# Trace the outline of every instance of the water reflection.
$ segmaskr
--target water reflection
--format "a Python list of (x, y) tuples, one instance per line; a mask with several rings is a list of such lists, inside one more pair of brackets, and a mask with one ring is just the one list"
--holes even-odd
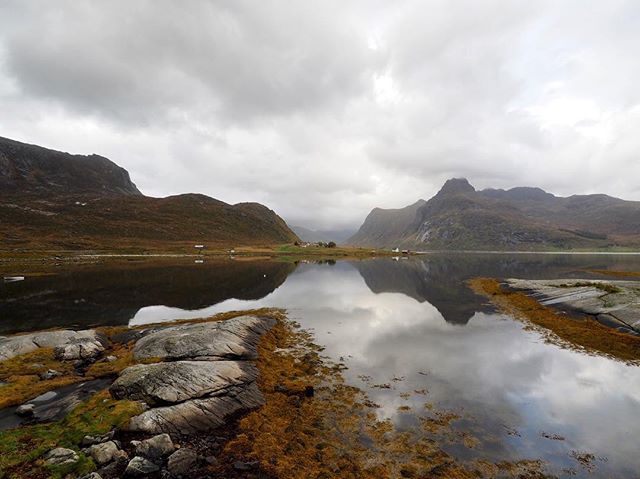
[[(396, 262), (390, 259), (335, 264), (227, 263), (198, 270), (203, 265), (134, 268), (122, 271), (75, 273), (11, 284), (0, 304), (3, 321), (8, 311), (21, 317), (20, 304), (51, 323), (74, 324), (83, 322), (83, 312), (92, 314), (90, 321), (111, 321), (141, 323), (265, 306), (283, 307), (306, 328), (311, 329), (329, 357), (345, 360), (347, 381), (367, 389), (372, 400), (380, 406), (379, 415), (390, 418), (401, 428), (415, 428), (417, 416), (431, 414), (424, 404), (453, 411), (462, 418), (454, 424), (457, 431), (474, 441), (449, 440), (442, 446), (462, 460), (545, 458), (554, 474), (596, 477), (635, 477), (640, 466), (635, 439), (640, 435), (640, 369), (604, 358), (590, 356), (545, 343), (539, 334), (524, 330), (521, 323), (493, 312), (464, 286), (464, 280), (474, 276), (542, 278), (588, 276), (587, 269), (640, 269), (640, 258), (610, 256), (436, 255)], [(595, 474), (591, 475), (571, 455), (573, 451), (594, 453)], [(90, 299), (91, 308), (79, 309), (69, 303), (79, 297)]]
[(55, 275), (27, 276), (25, 281), (0, 285), (0, 334), (57, 327), (86, 328), (98, 325), (126, 325), (142, 308), (163, 305), (177, 312), (202, 309), (230, 298), (257, 299), (266, 296), (283, 283), (295, 266), (287, 263), (259, 261), (220, 261), (195, 264), (136, 263), (54, 270)]

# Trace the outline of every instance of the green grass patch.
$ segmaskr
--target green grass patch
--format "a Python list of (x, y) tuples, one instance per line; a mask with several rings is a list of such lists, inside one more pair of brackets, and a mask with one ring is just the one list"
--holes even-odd
[[(66, 418), (57, 422), (28, 426), (0, 432), (0, 479), (31, 479), (48, 477), (61, 478), (71, 473), (79, 475), (89, 472), (95, 468), (93, 462), (79, 451), (79, 446), (85, 435), (98, 435), (105, 434), (115, 428), (122, 428), (131, 417), (141, 413), (142, 409), (139, 403), (130, 401), (119, 401), (112, 399), (107, 391), (102, 391), (74, 409)], [(55, 447), (64, 447), (76, 450), (81, 458), (77, 463), (63, 466), (46, 466), (40, 457)]]

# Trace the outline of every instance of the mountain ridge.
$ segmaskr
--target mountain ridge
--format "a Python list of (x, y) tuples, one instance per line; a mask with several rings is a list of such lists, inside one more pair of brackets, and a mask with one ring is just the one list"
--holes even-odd
[(640, 202), (629, 201), (601, 194), (559, 197), (536, 187), (516, 187), (508, 190), (494, 189), (476, 190), (465, 178), (455, 178), (447, 181), (435, 196), (416, 208), (417, 202), (404, 208), (385, 210), (377, 207), (371, 211), (356, 234), (349, 239), (348, 243), (356, 246), (423, 249), (547, 250), (638, 248), (640, 244)]
[(127, 171), (108, 159), (97, 155), (73, 155), (0, 137), (0, 248), (19, 249), (135, 249), (177, 247), (195, 243), (210, 246), (268, 245), (293, 242), (298, 239), (282, 218), (269, 208), (258, 203), (240, 203), (232, 205), (199, 193), (189, 193), (161, 198), (148, 197), (142, 194), (131, 180)]

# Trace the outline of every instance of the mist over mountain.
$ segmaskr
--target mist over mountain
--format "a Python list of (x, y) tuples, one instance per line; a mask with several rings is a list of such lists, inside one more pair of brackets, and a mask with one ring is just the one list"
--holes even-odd
[(603, 249), (634, 247), (640, 244), (640, 202), (628, 201), (601, 194), (558, 197), (539, 188), (519, 187), (507, 190), (497, 189), (476, 190), (465, 178), (455, 178), (447, 181), (436, 195), (427, 201), (423, 200), (401, 209), (373, 209), (356, 234), (349, 239), (348, 243), (359, 246), (424, 249), (443, 249), (526, 250), (590, 248)]
[(73, 155), (0, 137), (0, 231), (3, 247), (36, 249), (49, 248), (89, 249), (94, 248), (136, 248), (174, 244), (202, 243), (215, 246), (268, 245), (295, 241), (297, 237), (274, 211), (258, 203), (242, 203), (231, 205), (201, 194), (184, 194), (161, 198), (145, 197), (131, 180), (127, 171), (106, 158), (96, 155)]
[(317, 230), (295, 225), (290, 225), (290, 227), (302, 241), (311, 242), (328, 242), (332, 241), (338, 244), (343, 244), (354, 234), (354, 230)]

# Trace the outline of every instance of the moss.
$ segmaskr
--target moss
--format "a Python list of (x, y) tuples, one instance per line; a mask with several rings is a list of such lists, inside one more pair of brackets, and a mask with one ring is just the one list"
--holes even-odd
[(41, 456), (55, 447), (65, 447), (78, 451), (83, 436), (104, 434), (115, 428), (119, 428), (125, 425), (131, 417), (142, 412), (140, 403), (129, 401), (117, 401), (112, 399), (107, 391), (103, 391), (76, 407), (65, 419), (53, 423), (28, 426), (0, 432), (0, 478), (18, 478), (63, 477), (70, 473), (81, 474), (94, 469), (94, 464), (79, 451), (80, 461), (72, 465), (49, 467), (42, 461)]
[(547, 332), (547, 340), (565, 347), (577, 347), (591, 353), (599, 354), (625, 361), (640, 361), (640, 337), (623, 333), (603, 325), (594, 319), (581, 317), (576, 318), (561, 314), (550, 307), (544, 306), (534, 299), (521, 292), (507, 290), (503, 288), (498, 280), (491, 278), (476, 278), (469, 281), (470, 287), (476, 292), (487, 297), (502, 311), (541, 327)]

